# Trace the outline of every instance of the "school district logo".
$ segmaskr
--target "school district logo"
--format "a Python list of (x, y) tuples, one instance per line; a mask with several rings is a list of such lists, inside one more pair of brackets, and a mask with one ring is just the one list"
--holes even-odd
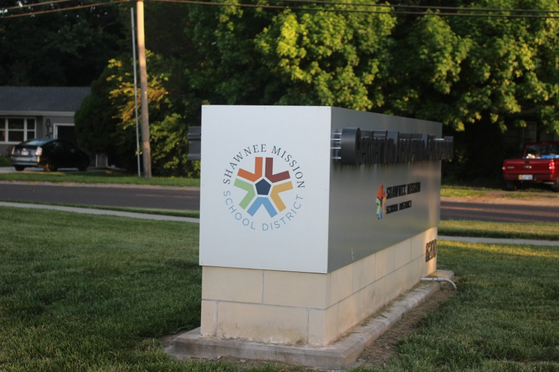
[(255, 172), (253, 173), (241, 168), (238, 172), (238, 177), (233, 184), (247, 193), (238, 205), (245, 210), (252, 216), (263, 206), (271, 217), (275, 216), (280, 212), (287, 209), (279, 193), (294, 189), (290, 179), (290, 175), (288, 171), (284, 171), (280, 173), (274, 174), (274, 158), (266, 158), (266, 166), (264, 167), (263, 157), (256, 157), (254, 166)]
[(234, 155), (225, 169), (223, 183), (229, 187), (224, 191), (225, 203), (231, 215), (244, 226), (252, 230), (271, 231), (282, 227), (292, 222), (300, 211), (304, 199), (303, 192), (305, 188), (304, 174), (294, 157), (278, 146), (269, 146), (265, 143), (246, 147)]

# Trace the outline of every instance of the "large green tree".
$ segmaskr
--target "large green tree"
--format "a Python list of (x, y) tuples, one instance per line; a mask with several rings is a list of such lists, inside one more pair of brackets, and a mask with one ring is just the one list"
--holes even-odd
[[(500, 177), (500, 168), (505, 153), (501, 138), (503, 131), (516, 126), (525, 126), (527, 121), (537, 122), (550, 132), (559, 133), (559, 117), (557, 111), (559, 96), (559, 57), (558, 20), (550, 18), (506, 17), (478, 17), (440, 16), (434, 11), (398, 27), (392, 54), (394, 61), (390, 74), (389, 98), (386, 113), (439, 121), (447, 125), (447, 131), (455, 136), (458, 142), (456, 156), (463, 169), (462, 176), (487, 176)], [(488, 0), (464, 5), (462, 13), (468, 13), (468, 8), (558, 10), (557, 1), (523, 1), (515, 2)], [(522, 13), (505, 11), (492, 14), (522, 16)], [(523, 13), (530, 17), (535, 13)]]
[[(512, 125), (523, 125), (526, 119), (538, 120), (552, 131), (559, 131), (559, 117), (556, 112), (559, 96), (558, 84), (559, 49), (558, 20), (547, 18), (468, 17), (442, 17), (432, 13), (416, 19), (392, 52), (395, 60), (399, 61), (391, 72), (393, 80), (390, 109), (394, 113), (440, 121), (462, 131), (467, 123), (495, 124), (503, 130)], [(559, 10), (557, 1), (528, 1), (510, 2), (489, 0), (478, 2), (467, 7), (508, 9), (513, 8)], [(505, 12), (501, 15), (521, 15)]]
[[(186, 159), (188, 125), (199, 125), (201, 104), (265, 104), (330, 105), (361, 110), (367, 110), (443, 122), (448, 131), (467, 144), (482, 137), (497, 143), (501, 133), (509, 127), (525, 125), (526, 121), (536, 121), (552, 132), (559, 132), (559, 118), (556, 109), (559, 103), (559, 59), (558, 20), (550, 18), (467, 17), (447, 16), (436, 10), (416, 9), (416, 14), (397, 16), (388, 12), (399, 8), (377, 8), (378, 13), (339, 12), (332, 4), (305, 4), (307, 10), (250, 8), (235, 6), (238, 0), (227, 0), (228, 6), (215, 6), (148, 3), (146, 7), (147, 43), (153, 54), (148, 67), (153, 98), (149, 103), (153, 137), (152, 152), (161, 174), (182, 174), (193, 171)], [(125, 79), (112, 89), (109, 99), (117, 111), (119, 138), (125, 138), (131, 125), (131, 68), (124, 58), (118, 58), (123, 64), (111, 73), (114, 82)], [(501, 0), (453, 1), (417, 0), (414, 5), (449, 5), (462, 7), (460, 12), (471, 13), (468, 8), (559, 10), (557, 2), (549, 0), (522, 0), (515, 2)], [(499, 146), (493, 145), (481, 151), (476, 147), (458, 144), (457, 160), (487, 164), (486, 174), (497, 174), (502, 155)], [(493, 14), (518, 16), (523, 14), (505, 11)], [(355, 4), (344, 9), (366, 9)], [(259, 0), (259, 4), (268, 5), (267, 0)]]
[[(186, 71), (192, 85), (211, 102), (228, 103), (318, 104), (339, 106), (361, 110), (372, 110), (439, 121), (457, 130), (464, 130), (467, 123), (482, 123), (499, 126), (503, 131), (509, 125), (523, 125), (527, 118), (540, 121), (550, 130), (559, 131), (557, 111), (558, 20), (549, 18), (465, 17), (439, 16), (436, 10), (419, 10), (416, 15), (397, 17), (388, 13), (391, 8), (382, 8), (385, 12), (370, 14), (343, 12), (321, 5), (314, 11), (246, 9), (238, 7), (193, 7), (189, 13), (192, 27), (186, 31), (193, 43), (192, 59), (199, 64)], [(451, 4), (462, 7), (462, 13), (467, 13), (469, 8), (506, 9), (496, 15), (524, 15), (505, 11), (511, 8), (558, 10), (558, 2), (528, 0), (516, 2), (497, 0), (455, 2)], [(417, 1), (417, 5), (439, 5), (432, 1)]]
[(384, 97), (380, 88), (385, 78), (389, 61), (388, 47), (391, 41), (389, 35), (396, 22), (395, 17), (387, 14), (370, 14), (316, 10), (303, 11), (258, 9), (235, 7), (207, 7), (197, 6), (191, 8), (190, 17), (193, 26), (187, 31), (196, 48), (190, 56), (199, 63), (187, 71), (191, 78), (192, 88), (205, 95), (210, 102), (234, 104), (283, 104), (332, 105), (363, 110), (377, 108), (383, 105)]
[(344, 107), (359, 110), (370, 110), (384, 106), (385, 98), (381, 88), (386, 78), (390, 59), (388, 48), (391, 41), (389, 37), (396, 22), (395, 17), (388, 14), (368, 14), (321, 11), (297, 12), (287, 10), (273, 18), (272, 22), (256, 38), (257, 51), (262, 55), (263, 62), (277, 80), (281, 81), (285, 87), (277, 103), (286, 104), (327, 105)]

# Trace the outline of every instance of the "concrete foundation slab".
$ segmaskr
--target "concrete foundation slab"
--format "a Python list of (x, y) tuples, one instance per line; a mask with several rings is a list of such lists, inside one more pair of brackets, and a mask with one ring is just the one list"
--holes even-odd
[[(277, 345), (226, 339), (206, 338), (201, 338), (199, 328), (177, 336), (170, 347), (166, 351), (172, 355), (182, 358), (193, 358), (216, 359), (220, 357), (229, 357), (283, 363), (311, 367), (331, 369), (341, 369), (351, 366), (363, 351), (367, 347), (401, 318), (406, 313), (423, 302), (442, 287), (444, 282), (421, 282), (409, 291), (393, 301), (376, 314), (367, 319), (360, 325), (332, 344), (322, 347), (311, 347), (307, 345)], [(450, 271), (438, 271), (432, 276), (452, 280), (455, 275)]]

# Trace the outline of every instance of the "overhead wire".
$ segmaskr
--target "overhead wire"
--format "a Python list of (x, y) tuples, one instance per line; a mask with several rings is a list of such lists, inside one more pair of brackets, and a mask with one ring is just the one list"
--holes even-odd
[[(489, 12), (526, 12), (549, 13), (559, 13), (559, 10), (557, 11), (534, 9), (515, 9), (493, 8), (468, 8), (453, 6), (436, 6), (424, 5), (402, 4), (375, 4), (375, 6), (382, 7), (404, 8), (413, 9), (432, 9), (455, 10), (480, 11)], [(284, 0), (282, 1), (299, 2), (312, 2), (315, 0)]]
[[(284, 3), (318, 4), (336, 6), (335, 8), (291, 6), (268, 4), (229, 3), (209, 1), (189, 0), (149, 0), (149, 2), (156, 2), (177, 3), (195, 5), (253, 8), (279, 10), (308, 11), (315, 11), (349, 13), (356, 13), (425, 16), (423, 15), (442, 16), (468, 17), (511, 18), (543, 18), (550, 19), (559, 18), (559, 15), (555, 16), (559, 11), (550, 10), (528, 9), (471, 8), (447, 6), (436, 6), (405, 4), (382, 4), (356, 3), (322, 0), (278, 0)], [(92, 4), (82, 4), (75, 6), (6, 15), (7, 11), (14, 9), (29, 8), (40, 6), (50, 6), (76, 0), (55, 0), (51, 1), (4, 8), (0, 8), (0, 19), (12, 18), (59, 12), (112, 5), (127, 2), (131, 0), (114, 0), (107, 2), (99, 2)], [(435, 12), (424, 12), (400, 10), (389, 10), (392, 9), (407, 9), (432, 10)], [(348, 7), (365, 7), (370, 9), (357, 9), (339, 8), (339, 6)], [(388, 8), (376, 10), (369, 8)], [(447, 12), (451, 10), (456, 12)]]
[(361, 6), (383, 8), (396, 8), (419, 9), (427, 9), (465, 11), (501, 12), (507, 12), (546, 13), (559, 13), (559, 11), (535, 9), (516, 9), (494, 8), (468, 8), (452, 6), (440, 6), (418, 5), (388, 4), (357, 3), (322, 0), (278, 0), (276, 1), (302, 3), (315, 3), (335, 5), (356, 6)]
[[(151, 2), (158, 2), (179, 3), (201, 5), (226, 6), (227, 7), (241, 7), (271, 9), (284, 9), (308, 11), (342, 12), (359, 13), (383, 14), (406, 15), (437, 15), (441, 16), (490, 17), (523, 18), (559, 18), (559, 16), (536, 15), (485, 14), (455, 13), (447, 13), (439, 12), (433, 13), (380, 10), (347, 9), (333, 8), (321, 8), (293, 7), (278, 5), (236, 3), (227, 3), (207, 1), (189, 0), (148, 0)], [(338, 2), (322, 0), (278, 0), (284, 2), (313, 3), (317, 4), (332, 5), (355, 6), (378, 7), (394, 7), (394, 5)], [(488, 9), (492, 12), (507, 12), (511, 11), (516, 12), (524, 12), (555, 13), (559, 13), (559, 11), (533, 10), (517, 9), (510, 10), (505, 9)], [(469, 8), (451, 7), (407, 6), (406, 4), (405, 8), (438, 9), (453, 9), (459, 11), (469, 11)], [(482, 8), (473, 8), (473, 9), (481, 12)]]
[[(226, 3), (206, 1), (188, 0), (148, 0), (151, 2), (162, 2), (217, 6), (258, 8), (269, 9), (284, 9), (308, 11), (342, 12), (357, 13), (383, 14), (400, 15), (425, 15), (448, 16), (477, 17), (519, 18), (559, 18), (559, 16), (522, 14), (498, 14), (486, 13), (482, 14), (474, 13), (454, 13), (434, 12), (434, 13), (379, 10), (346, 9), (334, 8), (319, 8), (293, 7), (277, 5), (235, 3)], [(332, 5), (355, 6), (378, 7), (393, 7), (395, 5), (358, 3), (337, 2), (322, 0), (278, 0), (284, 2), (313, 3), (317, 4)], [(492, 12), (507, 12), (511, 11), (516, 12), (528, 12), (553, 13), (551, 14), (559, 13), (559, 11), (533, 10), (515, 9), (511, 10), (505, 9), (488, 9)], [(439, 7), (417, 6), (410, 5), (405, 8), (416, 8), (437, 10), (438, 9), (453, 9), (457, 11), (469, 11), (469, 8), (451, 7)], [(477, 11), (481, 11), (483, 8), (472, 8)]]
[(2, 7), (3, 10), (19, 9), (26, 8), (33, 8), (33, 7), (49, 5), (67, 2), (72, 2), (77, 0), (52, 0), (52, 1), (26, 4), (21, 3), (21, 1), (17, 1), (22, 5), (18, 5), (9, 7)]
[(73, 10), (84, 9), (112, 5), (121, 3), (130, 2), (130, 0), (112, 0), (111, 2), (88, 4), (81, 4), (77, 6), (59, 8), (40, 11), (27, 12), (16, 14), (5, 15), (4, 10), (15, 9), (27, 8), (33, 6), (41, 6), (49, 5), (55, 3), (59, 3), (71, 1), (76, 1), (74, 0), (54, 0), (56, 1), (42, 3), (32, 4), (14, 7), (6, 8), (0, 8), (0, 19), (18, 18), (28, 16), (33, 16), (42, 14), (55, 13)]

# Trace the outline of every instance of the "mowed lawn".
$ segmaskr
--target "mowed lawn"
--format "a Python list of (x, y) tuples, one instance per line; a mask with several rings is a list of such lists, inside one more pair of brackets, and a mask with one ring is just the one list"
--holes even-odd
[[(0, 207), (0, 371), (303, 371), (305, 368), (266, 364), (242, 364), (222, 361), (176, 360), (164, 353), (162, 337), (198, 327), (200, 320), (201, 274), (198, 264), (198, 224), (151, 221), (103, 216), (92, 216), (61, 212)], [(458, 277), (458, 293), (423, 321), (415, 332), (398, 343), (398, 354), (384, 366), (353, 368), (360, 371), (559, 371), (559, 247), (472, 244), (440, 241), (438, 252), (439, 268), (453, 270)]]

